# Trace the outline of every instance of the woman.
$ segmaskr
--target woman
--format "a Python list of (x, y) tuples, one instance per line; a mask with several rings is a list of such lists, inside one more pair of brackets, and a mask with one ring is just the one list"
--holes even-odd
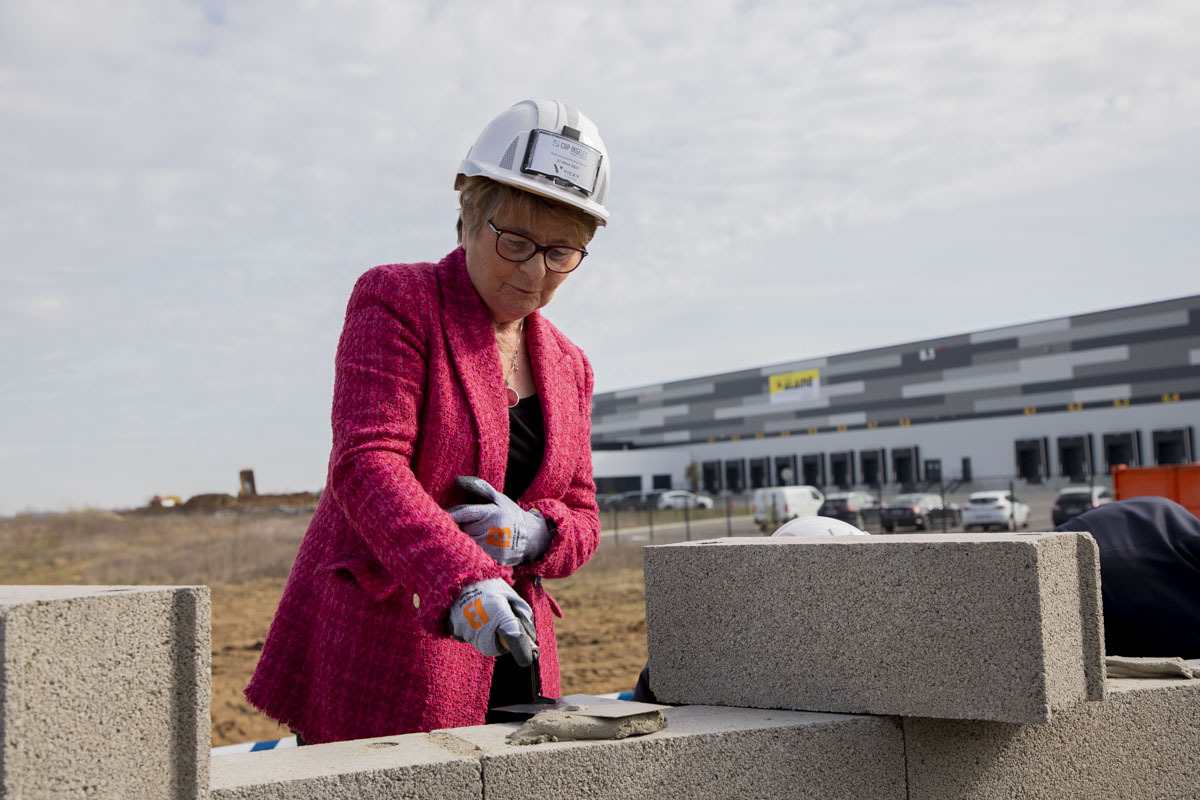
[(337, 354), (333, 409), (333, 441), (326, 488), (299, 551), (246, 696), (258, 709), (294, 729), (303, 742), (326, 742), (484, 723), (489, 706), (529, 699), (531, 675), (504, 650), (512, 648), (527, 665), (533, 637), (540, 651), (540, 693), (560, 694), (552, 614), (562, 615), (540, 581), (568, 576), (588, 560), (598, 545), (599, 525), (590, 455), (591, 369), (583, 353), (539, 313), (586, 254), (585, 246), (607, 218), (608, 158), (594, 123), (575, 109), (557, 102), (523, 101), (492, 120), (462, 162), (454, 187), (460, 191), (459, 246), (438, 263), (378, 266), (361, 276), (351, 296)]

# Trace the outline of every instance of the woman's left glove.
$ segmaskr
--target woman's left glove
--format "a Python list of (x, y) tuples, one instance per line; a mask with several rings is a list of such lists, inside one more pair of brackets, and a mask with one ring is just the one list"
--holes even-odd
[(550, 546), (552, 534), (545, 518), (536, 511), (526, 511), (482, 479), (472, 476), (460, 476), (455, 480), (458, 485), (485, 502), (451, 507), (448, 512), (461, 529), (469, 535), (500, 565), (513, 566), (538, 559)]

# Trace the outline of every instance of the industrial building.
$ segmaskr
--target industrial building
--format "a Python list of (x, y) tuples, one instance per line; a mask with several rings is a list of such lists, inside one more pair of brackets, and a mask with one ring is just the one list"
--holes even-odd
[(764, 486), (804, 483), (826, 488), (915, 486), (940, 480), (977, 484), (1001, 480), (1050, 485), (1106, 477), (1112, 467), (1186, 463), (1196, 459), (1195, 423), (1200, 417), (1200, 295), (1146, 304), (597, 394), (594, 398), (592, 428), (593, 457), (598, 492), (689, 488), (689, 470), (706, 493), (738, 493)]

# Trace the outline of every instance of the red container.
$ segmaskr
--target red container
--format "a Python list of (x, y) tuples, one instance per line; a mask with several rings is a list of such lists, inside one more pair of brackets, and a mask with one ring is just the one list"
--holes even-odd
[(1200, 518), (1200, 462), (1185, 465), (1150, 467), (1116, 467), (1112, 473), (1115, 498), (1119, 500), (1142, 496), (1161, 496), (1174, 500)]

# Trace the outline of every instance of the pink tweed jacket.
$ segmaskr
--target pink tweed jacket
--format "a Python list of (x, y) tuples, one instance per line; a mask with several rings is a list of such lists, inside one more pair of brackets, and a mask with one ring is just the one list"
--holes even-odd
[(499, 566), (456, 526), (444, 509), (465, 500), (453, 483), (458, 475), (476, 475), (503, 489), (510, 429), (503, 380), (489, 314), (466, 273), (465, 253), (458, 248), (439, 263), (387, 265), (371, 269), (360, 278), (351, 296), (338, 349), (332, 414), (333, 442), (326, 488), (300, 548), (246, 696), (261, 711), (318, 743), (484, 723), (494, 661), (446, 634), (447, 611), (464, 585), (490, 578), (505, 578), (532, 606), (537, 627), (543, 695), (560, 695), (553, 615), (562, 615), (540, 581), (568, 576), (590, 559), (600, 540), (590, 450), (591, 369), (583, 353), (536, 311), (526, 319), (525, 334), (545, 421), (545, 452), (540, 471), (518, 502), (556, 522), (557, 534), (549, 550), (535, 563), (512, 568)]

